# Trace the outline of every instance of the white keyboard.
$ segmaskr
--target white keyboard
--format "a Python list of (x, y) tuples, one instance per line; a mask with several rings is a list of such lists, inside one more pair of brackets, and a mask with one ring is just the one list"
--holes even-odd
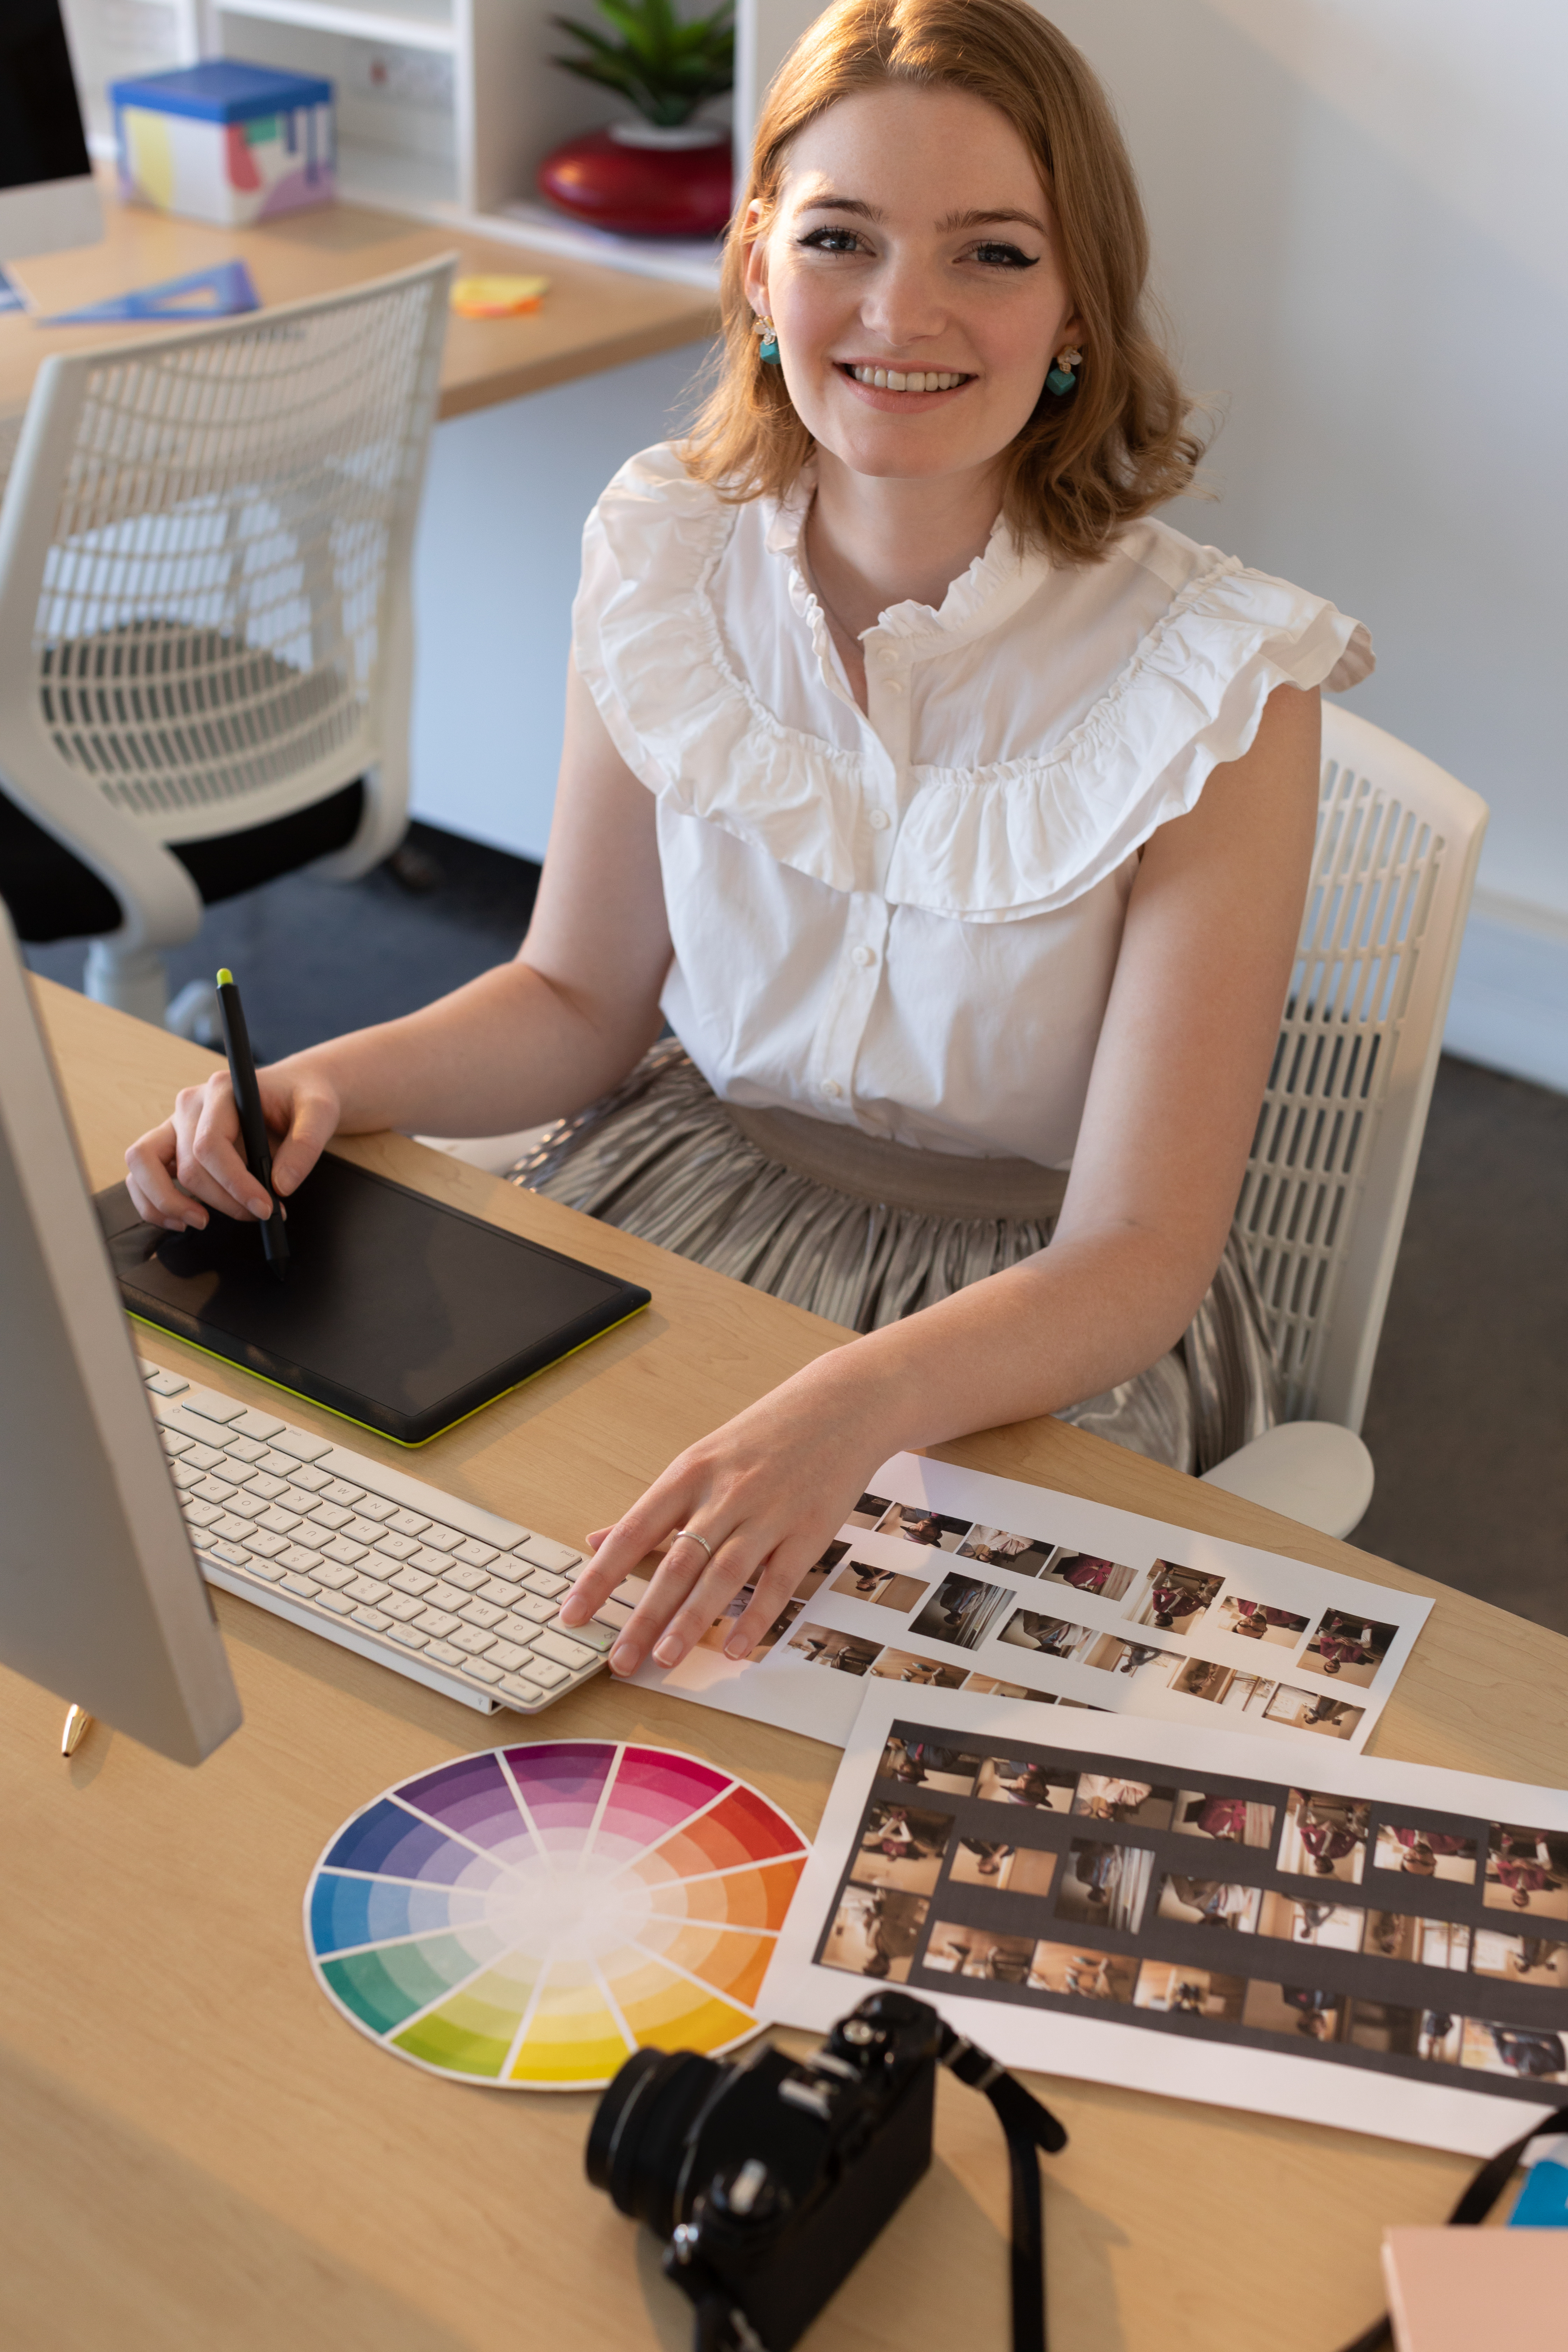
[(208, 1581), (478, 1710), (537, 1713), (596, 1673), (631, 1608), (613, 1599), (595, 1621), (567, 1632), (557, 1624), (557, 1610), (583, 1555), (401, 1472), (140, 1360), (195, 1550)]

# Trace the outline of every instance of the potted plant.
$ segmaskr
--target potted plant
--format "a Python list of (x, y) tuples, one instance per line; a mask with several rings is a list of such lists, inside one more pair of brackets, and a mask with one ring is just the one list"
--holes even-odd
[(724, 0), (710, 15), (681, 22), (669, 0), (595, 0), (600, 13), (619, 38), (579, 20), (555, 16), (551, 23), (582, 46), (575, 53), (552, 60), (566, 70), (616, 92), (637, 109), (636, 116), (572, 140), (547, 157), (539, 173), (540, 191), (559, 208), (598, 226), (625, 233), (667, 236), (710, 236), (725, 226), (731, 201), (731, 142), (728, 126), (692, 121), (700, 105), (733, 88), (733, 0)]

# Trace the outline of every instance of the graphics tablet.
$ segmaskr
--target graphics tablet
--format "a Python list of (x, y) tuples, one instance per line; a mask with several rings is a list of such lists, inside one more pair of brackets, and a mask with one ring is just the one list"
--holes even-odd
[(327, 1153), (287, 1204), (291, 1267), (281, 1284), (268, 1272), (256, 1223), (210, 1213), (206, 1229), (174, 1234), (141, 1222), (122, 1183), (97, 1195), (95, 1203), (129, 1312), (277, 1385), (408, 1446), (421, 1444), (647, 1307), (650, 1293)]

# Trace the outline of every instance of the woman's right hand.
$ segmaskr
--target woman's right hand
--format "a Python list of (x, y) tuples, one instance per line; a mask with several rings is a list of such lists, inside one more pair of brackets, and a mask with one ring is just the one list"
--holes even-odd
[[(137, 1139), (126, 1151), (128, 1192), (144, 1221), (173, 1232), (205, 1226), (209, 1208), (233, 1217), (267, 1218), (272, 1202), (247, 1169), (239, 1144), (239, 1126), (227, 1068), (220, 1068), (201, 1086), (181, 1090), (172, 1117)], [(340, 1125), (341, 1099), (330, 1079), (305, 1055), (258, 1071), (258, 1086), (270, 1140), (273, 1186), (280, 1197), (296, 1190)]]

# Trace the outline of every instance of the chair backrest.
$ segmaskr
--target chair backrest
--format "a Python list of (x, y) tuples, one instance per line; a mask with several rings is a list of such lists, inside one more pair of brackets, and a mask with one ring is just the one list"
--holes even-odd
[(1359, 1431), (1441, 1048), (1442, 1032), (1488, 813), (1483, 799), (1384, 730), (1327, 703), (1316, 860), (1286, 1013), (1238, 1209), (1285, 1370), (1287, 1418), (1328, 1418)]
[[(40, 820), (113, 866), (111, 835), (128, 822), (159, 843), (219, 835), (305, 807), (377, 763), (406, 723), (409, 561), (445, 332), (451, 256), (365, 286), (234, 320), (47, 361), (40, 371), (0, 510), (0, 770)], [(118, 828), (94, 822), (93, 802), (122, 821)]]

